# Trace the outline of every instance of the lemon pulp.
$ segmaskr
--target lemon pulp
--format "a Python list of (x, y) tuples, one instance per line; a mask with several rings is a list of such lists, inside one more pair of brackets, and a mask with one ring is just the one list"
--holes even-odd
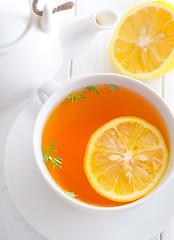
[(125, 202), (135, 200), (145, 195), (153, 189), (159, 182), (164, 174), (167, 167), (169, 155), (165, 141), (162, 135), (156, 127), (140, 118), (132, 117), (121, 117), (113, 120), (100, 127), (90, 138), (86, 151), (84, 162), (84, 169), (87, 177), (92, 187), (101, 195), (112, 200)]
[(111, 42), (110, 49), (110, 54), (111, 60), (115, 66), (122, 74), (137, 78), (147, 78), (159, 76), (173, 69), (174, 67), (174, 30), (174, 6), (173, 4), (157, 1), (159, 2), (152, 2), (144, 3), (132, 9), (123, 16), (115, 31)]

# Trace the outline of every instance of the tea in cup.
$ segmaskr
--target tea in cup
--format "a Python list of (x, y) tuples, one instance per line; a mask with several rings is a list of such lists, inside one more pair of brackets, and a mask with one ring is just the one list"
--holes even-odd
[(34, 131), (34, 150), (37, 164), (44, 178), (51, 188), (61, 197), (76, 206), (85, 209), (96, 211), (110, 211), (129, 208), (144, 202), (149, 199), (164, 186), (172, 174), (174, 161), (172, 157), (173, 153), (170, 147), (174, 141), (173, 130), (173, 116), (166, 104), (155, 92), (145, 85), (133, 79), (127, 77), (114, 74), (96, 74), (76, 79), (64, 86), (52, 81), (47, 82), (39, 88), (38, 93), (41, 99), (44, 104), (37, 118)]

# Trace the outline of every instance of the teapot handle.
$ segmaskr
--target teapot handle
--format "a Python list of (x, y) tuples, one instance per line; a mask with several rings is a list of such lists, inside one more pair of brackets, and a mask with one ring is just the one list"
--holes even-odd
[(66, 10), (73, 8), (73, 6), (76, 4), (73, 2), (67, 2), (54, 8), (53, 9), (49, 1), (44, 5), (43, 11), (40, 11), (37, 7), (38, 1), (40, 0), (33, 0), (33, 2), (32, 7), (35, 14), (41, 17), (40, 20), (40, 25), (42, 30), (47, 33), (51, 32), (53, 24), (52, 21), (52, 16), (54, 13)]
[(61, 89), (63, 86), (61, 84), (54, 80), (50, 80), (48, 81), (47, 81), (40, 86), (37, 91), (37, 93), (42, 103), (44, 104), (49, 97), (56, 91)]

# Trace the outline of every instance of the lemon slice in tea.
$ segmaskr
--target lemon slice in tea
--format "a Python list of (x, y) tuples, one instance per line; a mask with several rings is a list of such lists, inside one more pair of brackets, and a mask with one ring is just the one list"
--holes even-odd
[(168, 164), (168, 150), (164, 138), (158, 129), (151, 124), (139, 118), (133, 117), (121, 117), (113, 120), (100, 127), (90, 138), (86, 151), (84, 162), (84, 169), (87, 177), (92, 187), (101, 195), (112, 200), (123, 202), (132, 201), (137, 199), (145, 195), (153, 189), (160, 181), (164, 174)]
[(156, 2), (148, 2), (141, 4), (136, 7), (132, 9), (123, 16), (118, 25), (113, 36), (110, 47), (110, 56), (113, 63), (118, 70), (123, 74), (136, 78), (147, 78), (159, 76), (173, 69), (174, 67), (174, 4), (167, 3), (160, 1)]

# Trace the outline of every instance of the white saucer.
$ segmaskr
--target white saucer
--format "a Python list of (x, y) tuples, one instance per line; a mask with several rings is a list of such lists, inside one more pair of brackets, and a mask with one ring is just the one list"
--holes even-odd
[(146, 240), (162, 231), (174, 214), (174, 193), (173, 189), (174, 183), (174, 177), (164, 189), (151, 200), (135, 209), (129, 210), (123, 213), (118, 213), (106, 215), (94, 215), (82, 212), (64, 203), (47, 185), (40, 175), (34, 159), (32, 147), (32, 135), (34, 122), (41, 105), (40, 100), (37, 98), (30, 102), (24, 110), (20, 114), (16, 120), (10, 132), (6, 143), (5, 154), (5, 172), (7, 184), (12, 198), (17, 208), (30, 225), (34, 227), (37, 231), (45, 237), (51, 240), (82, 240), (131, 240)]

